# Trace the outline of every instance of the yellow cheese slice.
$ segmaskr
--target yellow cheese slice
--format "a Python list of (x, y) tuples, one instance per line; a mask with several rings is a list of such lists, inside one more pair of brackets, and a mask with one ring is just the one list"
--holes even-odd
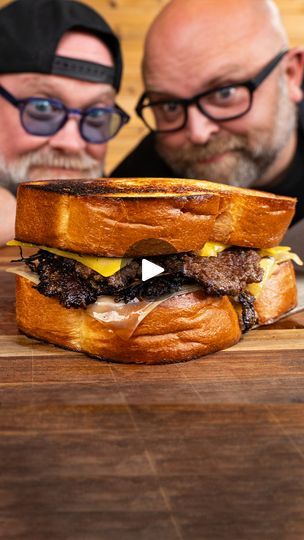
[[(303, 265), (303, 263), (298, 255), (292, 252), (290, 247), (286, 246), (277, 246), (272, 248), (260, 249), (258, 252), (261, 257), (270, 257), (274, 258), (278, 262), (283, 262), (289, 260), (293, 260), (297, 264), (301, 266)], [(203, 247), (199, 252), (199, 255), (204, 257), (217, 256), (217, 254), (232, 246), (220, 243), (210, 242), (206, 242)]]
[(260, 261), (260, 267), (262, 268), (264, 272), (263, 277), (261, 282), (255, 283), (251, 283), (247, 285), (246, 290), (249, 292), (256, 298), (258, 297), (267, 281), (273, 272), (277, 264), (276, 260), (272, 257), (265, 257), (267, 258), (262, 258)]
[(231, 247), (230, 246), (220, 243), (210, 242), (206, 242), (203, 247), (199, 252), (199, 255), (203, 257), (217, 256), (217, 254), (223, 251), (229, 247)]
[(273, 248), (261, 249), (258, 254), (262, 257), (272, 257), (278, 262), (283, 262), (288, 260), (292, 260), (293, 261), (297, 264), (301, 266), (303, 265), (303, 263), (299, 256), (291, 251), (291, 248), (287, 246), (278, 246)]
[(98, 257), (86, 255), (82, 255), (62, 250), (56, 248), (52, 248), (40, 245), (22, 242), (16, 240), (12, 240), (6, 243), (10, 246), (32, 247), (45, 250), (56, 255), (75, 260), (81, 263), (97, 272), (103, 276), (108, 277), (112, 275), (128, 264), (132, 260), (125, 258), (116, 258)]

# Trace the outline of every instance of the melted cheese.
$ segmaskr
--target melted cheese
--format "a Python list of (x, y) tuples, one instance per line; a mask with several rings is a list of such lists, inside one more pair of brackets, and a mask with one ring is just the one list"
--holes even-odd
[(78, 254), (62, 250), (56, 248), (52, 248), (45, 246), (22, 242), (16, 240), (12, 240), (6, 243), (10, 246), (32, 247), (45, 250), (56, 255), (75, 260), (92, 269), (100, 274), (105, 277), (109, 277), (118, 271), (129, 263), (131, 259), (118, 258), (98, 257)]
[[(261, 282), (247, 285), (246, 290), (252, 294), (256, 298), (260, 295), (263, 288), (279, 263), (290, 260), (301, 266), (304, 264), (296, 253), (291, 252), (291, 248), (286, 246), (276, 246), (276, 247), (264, 249), (260, 249), (257, 253), (261, 256), (260, 265), (264, 272), (263, 277)], [(231, 246), (213, 242), (206, 242), (203, 248), (200, 250), (199, 255), (204, 257), (217, 256), (218, 254)], [(237, 311), (240, 311), (239, 307), (235, 306)]]
[(25, 278), (37, 285), (39, 284), (39, 276), (33, 272), (25, 265), (12, 266), (6, 269), (6, 272), (15, 274)]
[[(159, 305), (173, 296), (177, 296), (193, 292), (201, 288), (195, 285), (181, 287), (181, 290), (171, 294), (165, 295), (156, 301), (142, 300), (144, 301), (134, 300), (126, 305), (124, 302), (115, 302), (112, 296), (102, 296), (98, 297), (95, 303), (88, 306), (86, 310), (89, 315), (112, 331), (122, 339), (127, 340), (132, 336), (138, 326), (145, 317)], [(24, 265), (13, 266), (6, 271), (22, 276), (37, 285), (39, 281), (39, 277), (30, 270)]]
[[(287, 246), (276, 246), (276, 247), (257, 250), (261, 258), (268, 257), (274, 258), (278, 262), (283, 262), (289, 260), (291, 260), (302, 267), (303, 263), (297, 254), (291, 252), (291, 248)], [(199, 252), (199, 255), (204, 257), (217, 256), (221, 252), (233, 246), (220, 243), (212, 242), (206, 242), (203, 247)]]
[(291, 251), (291, 248), (287, 246), (278, 246), (273, 248), (261, 249), (258, 254), (262, 257), (270, 257), (274, 258), (277, 262), (283, 262), (288, 260), (292, 260), (293, 261), (297, 264), (301, 266), (303, 265), (303, 263), (299, 256)]
[(246, 290), (250, 293), (256, 298), (258, 297), (266, 283), (269, 278), (274, 271), (276, 266), (277, 266), (277, 263), (273, 257), (269, 257), (265, 258), (260, 259), (260, 266), (263, 270), (264, 272), (263, 277), (261, 282), (255, 283), (251, 283), (247, 285)]
[(88, 314), (111, 330), (122, 339), (127, 340), (131, 337), (137, 327), (144, 318), (164, 300), (150, 302), (152, 301), (133, 301), (127, 304), (123, 302), (116, 303), (112, 296), (100, 296), (94, 304), (88, 306), (87, 311)]
[(113, 297), (109, 296), (100, 296), (94, 304), (88, 306), (87, 310), (88, 314), (101, 323), (106, 325), (111, 330), (122, 339), (127, 340), (132, 336), (138, 326), (145, 317), (159, 305), (172, 297), (189, 293), (201, 289), (196, 285), (183, 286), (179, 291), (166, 295), (155, 301), (144, 300), (140, 301), (136, 299), (126, 305), (123, 301), (118, 303), (114, 301)]
[[(180, 291), (167, 295), (156, 301), (141, 301), (135, 300), (127, 304), (120, 302), (118, 303), (114, 301), (113, 297), (107, 296), (100, 296), (95, 303), (88, 306), (86, 310), (89, 315), (104, 325), (122, 339), (127, 340), (133, 335), (136, 329), (143, 319), (160, 304), (173, 296), (181, 295), (200, 289), (197, 285), (184, 286)], [(263, 280), (259, 283), (252, 283), (247, 286), (247, 290), (257, 298), (278, 263), (288, 260), (293, 260), (299, 264), (303, 264), (297, 255), (291, 252), (289, 247), (280, 246), (258, 251), (262, 258), (260, 264), (264, 271)], [(14, 240), (7, 243), (10, 245), (18, 245), (28, 247), (33, 247), (43, 249), (52, 253), (79, 261), (105, 276), (111, 275), (121, 268), (121, 263), (122, 259), (112, 259), (82, 256), (52, 248), (19, 242)], [(215, 256), (229, 246), (219, 243), (207, 242), (199, 253), (202, 256)], [(27, 267), (18, 266), (12, 267), (9, 271), (22, 276), (37, 284), (38, 282), (38, 276), (34, 274)], [(234, 302), (235, 309), (240, 314), (242, 309), (238, 304)], [(124, 265), (127, 264), (128, 260), (124, 260)]]
[(220, 243), (210, 242), (206, 242), (203, 247), (199, 252), (199, 255), (203, 257), (217, 256), (218, 254), (219, 253), (231, 246)]

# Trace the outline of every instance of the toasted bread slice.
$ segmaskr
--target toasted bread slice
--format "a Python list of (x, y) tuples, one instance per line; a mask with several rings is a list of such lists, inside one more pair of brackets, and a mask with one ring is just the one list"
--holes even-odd
[[(111, 327), (92, 318), (86, 309), (67, 309), (59, 304), (58, 299), (45, 297), (37, 291), (30, 280), (17, 275), (16, 302), (17, 322), (20, 329), (27, 335), (73, 350), (86, 353), (103, 359), (126, 363), (143, 363), (152, 364), (184, 361), (199, 357), (231, 346), (239, 341), (241, 334), (237, 313), (228, 297), (208, 297), (200, 290), (172, 297), (156, 307), (137, 327), (132, 336), (126, 340), (122, 339)], [(279, 318), (296, 305), (296, 288), (295, 277), (292, 263), (288, 261), (278, 265), (275, 272), (270, 277), (255, 304), (255, 308), (260, 324), (268, 324)]]
[(17, 276), (16, 302), (17, 325), (26, 335), (47, 341), (62, 347), (96, 356), (102, 359), (126, 363), (145, 363), (149, 364), (168, 363), (189, 360), (233, 345), (240, 339), (241, 335), (237, 314), (227, 297), (215, 298), (205, 296), (203, 292), (198, 291), (170, 298), (154, 309), (139, 325), (132, 336), (128, 340), (124, 340), (109, 327), (91, 317), (85, 309), (67, 309), (61, 306), (56, 298), (49, 298), (40, 294), (33, 286), (32, 282), (23, 277)]
[[(136, 181), (126, 181), (125, 187), (115, 180), (99, 179), (86, 181), (31, 182), (20, 184), (18, 191), (17, 204), (16, 237), (19, 240), (75, 252), (103, 256), (121, 257), (129, 253), (130, 247), (140, 243), (142, 256), (159, 254), (158, 247), (162, 241), (167, 243), (172, 252), (197, 250), (209, 239), (219, 208), (219, 195), (181, 182), (173, 190), (173, 184), (163, 187), (163, 182), (155, 182), (151, 180), (149, 185), (142, 186)], [(157, 239), (156, 243), (143, 241)]]
[[(131, 245), (151, 238), (166, 242), (173, 246), (172, 252), (198, 250), (209, 240), (226, 244), (260, 248), (272, 247), (279, 244), (293, 216), (296, 200), (289, 197), (281, 197), (258, 191), (231, 187), (205, 181), (177, 179), (135, 178), (102, 179), (92, 180), (73, 180), (29, 182), (19, 185), (17, 203), (16, 239), (71, 251), (102, 256), (122, 257), (127, 253)], [(141, 256), (159, 254), (150, 249)]]
[(255, 302), (255, 308), (258, 318), (258, 323), (261, 325), (273, 323), (297, 305), (297, 292), (295, 272), (291, 261), (286, 261), (277, 265), (276, 268), (267, 281), (265, 286)]

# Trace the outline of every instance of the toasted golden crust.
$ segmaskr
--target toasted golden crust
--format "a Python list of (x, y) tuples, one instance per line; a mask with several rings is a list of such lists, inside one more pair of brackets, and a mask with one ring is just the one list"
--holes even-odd
[(119, 337), (104, 324), (94, 320), (84, 309), (67, 309), (61, 306), (56, 299), (48, 298), (37, 292), (30, 281), (17, 275), (16, 305), (17, 309), (17, 320), (19, 328), (28, 335), (70, 349), (83, 352), (109, 360), (126, 363), (142, 363), (153, 364), (186, 361), (234, 345), (240, 338), (241, 334), (237, 315), (228, 298), (215, 298), (207, 297), (200, 291), (189, 293), (171, 298), (158, 306), (141, 322), (130, 339), (126, 341)]
[(260, 325), (272, 323), (278, 319), (297, 305), (297, 289), (294, 268), (291, 261), (285, 261), (287, 262), (280, 263), (270, 277), (255, 303), (255, 308), (258, 318), (258, 322)]
[[(86, 194), (82, 193), (83, 183), (64, 181), (56, 183), (26, 183), (19, 186), (17, 200), (16, 239), (75, 252), (104, 256), (120, 257), (130, 253), (130, 247), (140, 243), (140, 255), (158, 255), (160, 246), (164, 241), (171, 246), (167, 252), (199, 250), (209, 238), (219, 207), (219, 196), (202, 190), (193, 197), (191, 190), (159, 193), (160, 185), (157, 194), (152, 191), (149, 196), (140, 190), (135, 197), (125, 191), (123, 198), (120, 193), (98, 193), (98, 187), (107, 187), (104, 179), (97, 181), (86, 182)], [(144, 241), (157, 238), (157, 243)], [(80, 194), (76, 189), (78, 184)]]
[[(252, 190), (232, 187), (205, 181), (174, 179), (117, 178), (80, 181), (45, 181), (24, 183), (19, 186), (17, 202), (16, 239), (82, 253), (119, 257), (125, 255), (131, 246), (143, 240), (154, 238), (168, 242), (177, 251), (188, 251), (200, 249), (207, 240), (242, 246), (261, 248), (272, 247), (279, 244), (294, 214), (295, 199)], [(151, 251), (150, 244), (146, 243), (148, 250), (140, 255), (158, 255), (157, 251)]]
[(259, 248), (267, 248), (279, 245), (294, 215), (295, 201), (281, 197), (265, 198), (253, 195), (248, 197), (247, 192), (240, 192), (234, 193), (230, 193), (221, 197), (220, 209), (212, 232), (210, 236), (210, 240), (219, 242), (230, 245)]
[[(23, 277), (16, 276), (16, 302), (17, 322), (20, 329), (28, 335), (73, 350), (86, 353), (103, 359), (125, 363), (143, 363), (152, 364), (184, 361), (199, 357), (231, 346), (239, 341), (241, 334), (237, 314), (228, 297), (215, 298), (205, 295), (200, 291), (193, 292), (173, 297), (159, 305), (141, 322), (130, 339), (124, 340), (104, 324), (95, 320), (84, 309), (67, 309), (61, 306), (57, 300), (43, 296), (34, 289), (31, 281)], [(278, 265), (275, 271), (268, 280), (255, 304), (259, 324), (270, 324), (292, 309), (297, 304), (297, 296), (295, 275), (292, 263), (288, 261)]]
[(285, 233), (291, 221), (295, 211), (296, 199), (291, 197), (279, 196), (269, 193), (251, 189), (235, 187), (203, 180), (177, 179), (149, 179), (141, 178), (125, 179), (109, 179), (117, 188), (130, 190), (134, 186), (140, 185), (140, 189), (147, 189), (157, 181), (166, 186), (166, 190), (183, 189), (202, 189), (220, 195), (220, 201), (219, 212), (215, 221), (214, 227), (209, 239), (211, 241), (220, 242), (225, 244), (259, 248), (273, 247), (279, 244)]

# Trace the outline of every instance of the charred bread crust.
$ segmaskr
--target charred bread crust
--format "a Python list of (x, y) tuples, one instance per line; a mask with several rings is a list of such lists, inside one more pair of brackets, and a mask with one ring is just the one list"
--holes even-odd
[[(121, 257), (128, 253), (131, 246), (141, 242), (141, 256), (159, 255), (159, 245), (162, 241), (172, 246), (171, 252), (198, 250), (209, 239), (219, 207), (219, 199), (218, 195), (202, 190), (193, 195), (193, 190), (188, 189), (171, 192), (167, 190), (160, 192), (160, 186), (154, 191), (137, 192), (135, 196), (126, 188), (122, 197), (120, 192), (108, 194), (94, 192), (93, 187), (97, 189), (98, 181), (85, 182), (88, 190), (84, 196), (82, 183), (69, 181), (66, 187), (64, 182), (54, 182), (25, 183), (19, 186), (17, 201), (16, 238), (19, 240), (84, 254), (113, 257)], [(80, 192), (77, 196), (72, 186), (77, 184)], [(142, 242), (156, 238), (160, 243)], [(102, 178), (99, 182), (104, 186)]]
[(34, 289), (31, 281), (17, 275), (16, 302), (17, 322), (21, 331), (30, 336), (76, 351), (122, 363), (139, 363), (154, 364), (184, 361), (199, 357), (231, 346), (239, 341), (241, 333), (237, 315), (231, 303), (227, 297), (215, 298), (206, 296), (200, 291), (189, 293), (171, 298), (158, 306), (142, 321), (129, 340), (123, 340), (105, 325), (92, 318), (84, 309), (65, 309), (54, 299), (43, 296)]
[(258, 318), (259, 325), (270, 324), (274, 322), (292, 309), (297, 305), (297, 291), (295, 273), (293, 265), (291, 261), (287, 261), (277, 265), (276, 269), (271, 275), (261, 293), (255, 302), (255, 308)]
[[(92, 196), (97, 195), (107, 197), (120, 197), (158, 196), (165, 195), (170, 196), (191, 194), (205, 192), (206, 188), (197, 180), (162, 178), (99, 178), (97, 179), (85, 179), (57, 180), (47, 181), (43, 180), (26, 183), (30, 189), (69, 195), (80, 196)], [(206, 186), (210, 182), (205, 182)]]
[[(17, 200), (16, 239), (66, 250), (102, 256), (124, 257), (130, 246), (147, 239), (157, 238), (171, 244), (175, 251), (188, 251), (200, 249), (206, 241), (220, 242), (224, 244), (258, 248), (274, 247), (279, 244), (294, 214), (296, 199), (204, 181), (178, 179), (132, 178), (107, 179), (92, 180), (41, 181), (24, 183), (19, 186)], [(159, 254), (149, 251), (142, 256)]]

